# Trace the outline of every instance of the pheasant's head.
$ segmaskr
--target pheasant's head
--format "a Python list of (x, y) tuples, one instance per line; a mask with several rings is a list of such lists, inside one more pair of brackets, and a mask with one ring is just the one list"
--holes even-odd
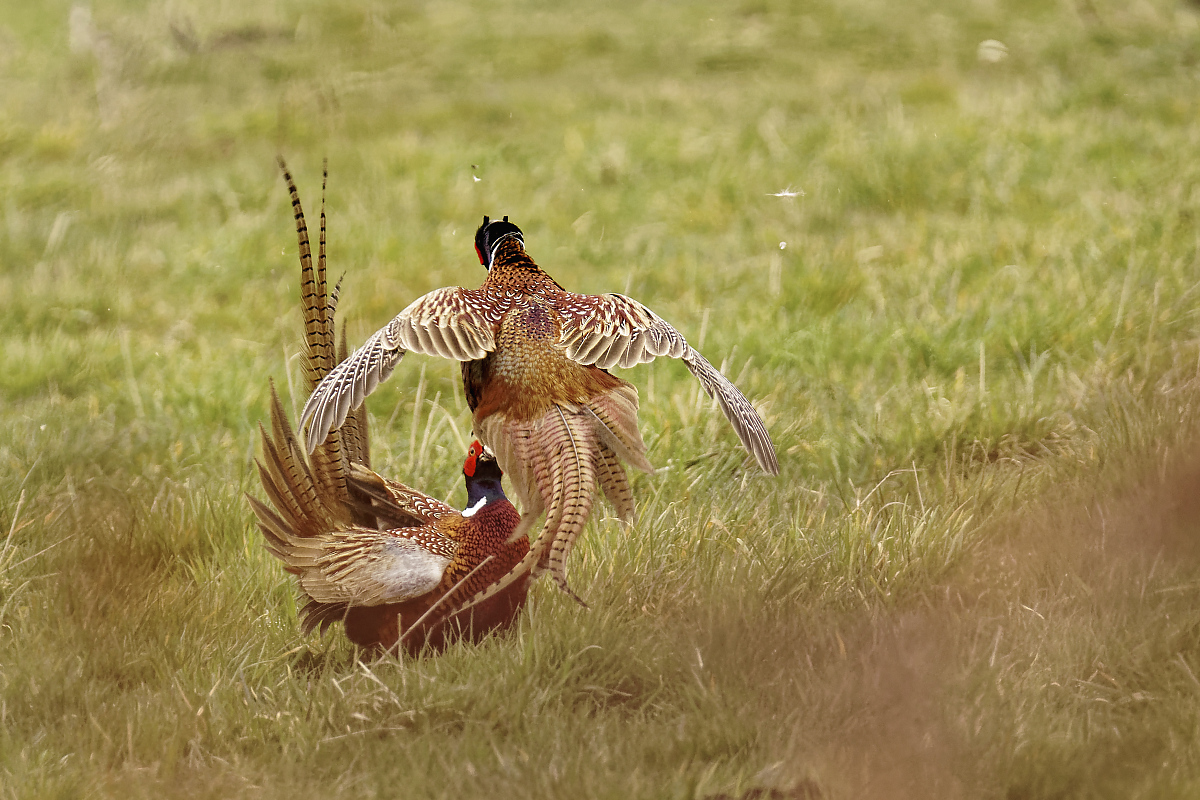
[(494, 501), (506, 499), (501, 484), (503, 474), (493, 453), (477, 440), (472, 442), (463, 469), (468, 495), (468, 508), (463, 512), (463, 516), (471, 517), (486, 504)]
[(483, 216), (483, 222), (476, 232), (475, 241), (475, 249), (482, 265), (490, 270), (498, 247), (502, 241), (513, 238), (520, 242), (523, 249), (523, 235), (520, 229), (514, 224), (508, 221), (508, 217), (504, 216), (501, 221), (490, 221), (489, 216)]

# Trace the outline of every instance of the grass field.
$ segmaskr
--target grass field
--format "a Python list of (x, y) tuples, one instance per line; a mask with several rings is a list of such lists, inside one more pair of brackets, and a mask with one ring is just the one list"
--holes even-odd
[[(978, 798), (1195, 797), (1200, 793), (1200, 16), (1200, 6), (1176, 0), (663, 3), (99, 2), (91, 5), (5, 3), (0, 46), (0, 797)], [(661, 362), (622, 373), (641, 390), (643, 430), (659, 474), (636, 478), (640, 523), (630, 532), (598, 514), (568, 566), (586, 611), (545, 583), (512, 634), (419, 660), (360, 662), (342, 635), (300, 636), (291, 582), (263, 548), (243, 493), (259, 491), (252, 463), (271, 378), (295, 384), (300, 331), (294, 229), (275, 154), (288, 158), (310, 213), (319, 203), (321, 158), (329, 156), (330, 266), (345, 275), (340, 313), (357, 343), (425, 290), (483, 280), (470, 240), (482, 214), (508, 214), (525, 230), (529, 252), (568, 289), (631, 293), (674, 324), (760, 406), (781, 458), (779, 479), (762, 476), (681, 364)], [(455, 365), (411, 355), (370, 401), (377, 469), (458, 504), (470, 425)]]

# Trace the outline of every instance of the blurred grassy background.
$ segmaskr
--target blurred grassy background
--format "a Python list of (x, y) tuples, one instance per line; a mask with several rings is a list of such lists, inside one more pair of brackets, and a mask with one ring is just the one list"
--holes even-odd
[[(735, 797), (759, 787), (795, 796), (1192, 796), (1200, 779), (1200, 573), (1194, 555), (1196, 471), (1187, 459), (1198, 407), (1200, 8), (1185, 2), (773, 2), (663, 4), (182, 2), (6, 3), (0, 26), (0, 398), (0, 796), (320, 796)], [(641, 389), (644, 431), (660, 475), (636, 480), (641, 522), (633, 533), (598, 519), (569, 567), (590, 613), (540, 586), (519, 632), (433, 659), (360, 665), (342, 637), (301, 638), (288, 580), (262, 549), (242, 492), (258, 490), (251, 466), (271, 375), (283, 385), (300, 340), (295, 237), (275, 154), (288, 158), (314, 221), (322, 157), (329, 156), (330, 257), (353, 343), (429, 288), (482, 281), (469, 240), (482, 214), (513, 216), (538, 262), (571, 290), (629, 292), (677, 326), (761, 407), (781, 457), (781, 478), (761, 477), (680, 364), (658, 363), (624, 373)], [(469, 423), (454, 365), (411, 356), (371, 400), (378, 468), (458, 503)]]

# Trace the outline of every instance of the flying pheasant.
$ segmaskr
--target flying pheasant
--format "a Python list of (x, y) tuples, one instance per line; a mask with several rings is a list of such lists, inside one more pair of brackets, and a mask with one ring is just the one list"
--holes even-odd
[(515, 223), (485, 219), (475, 236), (476, 253), (489, 274), (480, 289), (442, 288), (418, 298), (321, 381), (304, 407), (300, 424), (308, 423), (307, 446), (315, 449), (390, 374), (407, 351), (459, 360), (476, 436), (495, 451), (500, 466), (510, 478), (523, 512), (517, 535), (527, 533), (544, 510), (547, 522), (519, 567), (471, 603), (489, 599), (522, 574), (549, 569), (557, 584), (570, 594), (565, 575), (565, 560), (591, 512), (593, 487), (598, 483), (623, 520), (633, 521), (633, 502), (621, 459), (642, 471), (653, 472), (637, 424), (638, 394), (634, 386), (608, 372), (613, 367), (629, 368), (663, 355), (681, 359), (710, 396), (714, 396), (743, 443), (766, 473), (778, 474), (778, 462), (764, 424), (745, 396), (666, 322), (636, 300), (617, 294), (585, 295), (568, 292), (540, 268), (525, 251), (523, 235)]
[[(343, 620), (349, 640), (365, 648), (390, 650), (399, 643), (415, 655), (425, 644), (439, 650), (453, 637), (464, 633), (472, 639), (512, 623), (525, 601), (528, 578), (514, 582), (484, 603), (449, 614), (513, 569), (529, 551), (527, 538), (513, 533), (521, 517), (503, 493), (500, 470), (493, 455), (477, 441), (471, 445), (463, 468), (469, 507), (461, 512), (419, 491), (383, 478), (369, 469), (369, 447), (365, 413), (359, 407), (306, 458), (272, 384), (271, 433), (262, 429), (263, 457), (258, 470), (270, 504), (248, 497), (269, 550), (296, 576), (306, 603), (300, 612), (305, 633)], [(346, 355), (345, 338), (336, 348), (334, 319), (338, 290), (328, 291), (325, 260), (325, 216), (322, 202), (319, 256), (314, 271), (305, 221), (295, 184), (280, 160), (291, 195), (298, 234), (306, 340), (306, 377), (309, 391)]]

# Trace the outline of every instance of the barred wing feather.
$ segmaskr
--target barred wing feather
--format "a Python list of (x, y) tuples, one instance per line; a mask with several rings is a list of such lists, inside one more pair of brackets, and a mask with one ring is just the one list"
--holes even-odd
[[(308, 597), (319, 603), (370, 606), (401, 602), (427, 594), (439, 585), (456, 549), (454, 542), (437, 536), (431, 527), (406, 531), (406, 536), (393, 532), (354, 527), (307, 537), (296, 536), (276, 523), (281, 521), (267, 509), (256, 507), (271, 552), (282, 560), (299, 579), (300, 586)], [(436, 537), (441, 541), (426, 541), (408, 537), (427, 532), (426, 540)]]
[(749, 452), (753, 454), (762, 469), (773, 476), (779, 472), (775, 451), (763, 422), (746, 397), (702, 355), (691, 347), (676, 329), (638, 301), (618, 294), (588, 295), (565, 293), (568, 299), (557, 305), (562, 321), (559, 344), (568, 357), (584, 365), (594, 365), (604, 369), (633, 367), (663, 355), (681, 359), (711, 397), (715, 397), (722, 411)]
[(371, 513), (386, 524), (388, 528), (419, 526), (430, 524), (445, 516), (459, 513), (455, 508), (420, 491), (383, 477), (371, 470), (352, 463), (348, 477), (350, 485), (366, 498)]
[(495, 348), (495, 321), (487, 314), (483, 291), (449, 287), (433, 291), (416, 300), (370, 338), (348, 358), (339, 364), (322, 379), (307, 402), (301, 415), (301, 426), (309, 423), (305, 445), (310, 453), (323, 441), (330, 431), (339, 428), (353, 409), (358, 408), (379, 383), (388, 377), (407, 351), (462, 361), (478, 360)]

